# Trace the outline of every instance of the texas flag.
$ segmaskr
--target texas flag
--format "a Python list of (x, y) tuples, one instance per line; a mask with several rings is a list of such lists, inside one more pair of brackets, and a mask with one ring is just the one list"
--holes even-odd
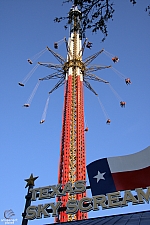
[(91, 188), (92, 196), (115, 192), (116, 191), (129, 190), (133, 190), (136, 188), (145, 188), (149, 186), (150, 186), (150, 146), (145, 149), (137, 153), (123, 156), (105, 158), (97, 160), (87, 165), (87, 170), (90, 184)]

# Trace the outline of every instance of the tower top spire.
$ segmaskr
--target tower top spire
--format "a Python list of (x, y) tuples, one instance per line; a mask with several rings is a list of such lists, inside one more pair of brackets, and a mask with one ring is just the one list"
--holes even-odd
[(81, 11), (79, 11), (77, 6), (75, 5), (74, 4), (70, 10), (69, 15), (72, 14), (74, 14), (76, 16), (81, 15)]
[(81, 23), (82, 15), (81, 11), (79, 11), (77, 6), (75, 5), (73, 5), (69, 12), (69, 17), (68, 22), (70, 25), (70, 31), (71, 33), (78, 32), (80, 35), (80, 39), (82, 36), (81, 27)]

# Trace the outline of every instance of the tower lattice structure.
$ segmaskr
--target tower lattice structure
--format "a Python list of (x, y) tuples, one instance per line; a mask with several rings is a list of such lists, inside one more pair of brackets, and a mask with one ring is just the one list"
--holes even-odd
[[(62, 185), (62, 189), (66, 183), (70, 182), (74, 186), (75, 181), (81, 180), (86, 181), (86, 162), (85, 155), (86, 157), (85, 148), (84, 109), (83, 85), (90, 89), (96, 96), (97, 94), (88, 81), (89, 80), (93, 80), (105, 83), (110, 83), (91, 73), (93, 72), (107, 68), (110, 68), (110, 66), (92, 65), (89, 67), (87, 67), (96, 57), (104, 51), (103, 49), (88, 57), (83, 61), (82, 58), (86, 44), (87, 44), (87, 38), (82, 45), (82, 38), (81, 27), (82, 17), (81, 13), (76, 6), (69, 11), (70, 35), (68, 41), (64, 39), (66, 44), (67, 54), (67, 59), (65, 59), (60, 55), (48, 47), (47, 48), (60, 63), (60, 64), (38, 62), (38, 64), (58, 71), (39, 79), (40, 81), (54, 79), (59, 77), (59, 80), (54, 87), (49, 93), (50, 94), (64, 84), (65, 84), (64, 107), (63, 113), (62, 130), (61, 138), (60, 157), (58, 176), (58, 183)], [(66, 214), (66, 211), (60, 211), (59, 216), (56, 220), (56, 222), (62, 222), (76, 220), (87, 219), (87, 213), (84, 213), (78, 210), (78, 212), (74, 215)], [(66, 207), (68, 200), (73, 200), (77, 201), (86, 196), (85, 192), (81, 194), (71, 195), (68, 194), (65, 196), (57, 198), (62, 202), (62, 208)], [(44, 118), (41, 123), (42, 123), (46, 120)]]
[[(76, 181), (82, 180), (86, 182), (86, 173), (85, 132), (86, 130), (84, 126), (84, 106), (83, 85), (85, 86), (96, 95), (98, 95), (91, 86), (88, 80), (92, 80), (109, 84), (109, 82), (98, 77), (93, 72), (111, 67), (112, 66), (92, 65), (88, 67), (91, 62), (103, 52), (105, 52), (108, 56), (112, 56), (111, 54), (102, 49), (83, 60), (82, 59), (85, 47), (90, 48), (92, 43), (88, 42), (86, 38), (82, 45), (82, 15), (77, 6), (73, 6), (70, 11), (68, 17), (68, 24), (70, 24), (70, 35), (68, 41), (64, 38), (66, 45), (67, 53), (67, 57), (66, 59), (48, 47), (36, 55), (33, 59), (36, 59), (47, 50), (59, 61), (59, 64), (38, 62), (38, 63), (24, 79), (23, 82), (17, 83), (21, 86), (24, 86), (39, 64), (55, 70), (55, 72), (45, 77), (39, 79), (30, 97), (23, 107), (29, 107), (35, 93), (40, 83), (40, 81), (54, 79), (59, 79), (59, 80), (52, 89), (49, 94), (40, 124), (44, 123), (46, 115), (50, 94), (64, 84), (65, 84), (64, 106), (63, 113), (62, 128), (60, 152), (60, 156), (58, 176), (58, 184), (61, 184), (62, 190), (69, 181), (73, 188)], [(64, 196), (56, 198), (57, 200), (62, 202), (61, 209), (55, 222), (62, 222), (86, 219), (88, 214), (78, 210), (76, 214), (67, 214), (65, 211), (68, 200), (78, 203), (78, 201), (86, 196), (86, 192), (79, 194), (72, 194), (68, 193)], [(119, 58), (113, 55), (112, 60), (114, 63), (118, 62)], [(130, 78), (125, 78), (126, 85), (131, 84)], [(125, 102), (120, 100), (120, 106), (125, 107)], [(100, 104), (105, 114), (106, 114), (103, 106), (98, 97), (98, 99)], [(116, 96), (120, 98), (113, 88), (110, 85)], [(28, 59), (29, 64), (33, 64), (33, 60)], [(56, 41), (54, 44), (54, 48), (58, 48)], [(110, 124), (110, 120), (108, 117), (106, 123)], [(124, 74), (118, 73), (123, 77)]]
[[(83, 75), (84, 65), (82, 61), (82, 46), (80, 34), (80, 19), (81, 15), (80, 11), (76, 8), (70, 10), (69, 17), (71, 21), (71, 28), (70, 35), (67, 46), (68, 51), (67, 60), (64, 66), (64, 71), (66, 71), (65, 93), (64, 100), (63, 120), (62, 125), (61, 143), (60, 154), (59, 170), (58, 175), (58, 183), (64, 185), (68, 182), (71, 182), (72, 187), (75, 181), (82, 180), (86, 180), (86, 170), (85, 147), (84, 122), (84, 108), (83, 85)], [(74, 215), (67, 215), (65, 211), (61, 211), (59, 216), (58, 221), (62, 222), (75, 220), (79, 220), (87, 218), (87, 213), (83, 213), (79, 211)], [(86, 196), (86, 192), (81, 194), (73, 195), (66, 194), (68, 195), (61, 197), (62, 206), (66, 206), (68, 200), (74, 199), (79, 200)]]
[[(40, 81), (48, 80), (53, 79), (59, 79), (59, 80), (49, 93), (49, 95), (65, 83), (64, 108), (63, 112), (62, 131), (61, 137), (60, 158), (58, 176), (58, 183), (62, 185), (62, 189), (66, 183), (70, 182), (74, 188), (74, 183), (79, 180), (86, 181), (86, 165), (85, 140), (84, 117), (84, 106), (83, 85), (87, 87), (90, 90), (96, 95), (98, 95), (87, 80), (92, 80), (108, 84), (108, 82), (93, 74), (93, 72), (107, 68), (110, 68), (111, 66), (94, 65), (88, 66), (92, 61), (104, 51), (104, 49), (101, 50), (88, 57), (83, 61), (82, 58), (86, 44), (87, 44), (87, 38), (82, 45), (82, 36), (81, 27), (82, 17), (81, 13), (76, 6), (70, 9), (68, 19), (69, 17), (70, 31), (70, 35), (68, 41), (64, 38), (66, 45), (67, 53), (67, 57), (66, 59), (48, 47), (46, 48), (59, 62), (59, 64), (50, 63), (38, 62), (39, 65), (47, 67), (55, 70), (55, 72), (45, 77), (39, 79), (38, 82), (29, 99), (31, 103), (31, 100), (36, 91)], [(80, 211), (73, 215), (68, 214), (67, 215), (65, 211), (61, 210), (57, 219), (56, 218), (56, 222), (61, 222), (86, 219), (88, 214)], [(85, 193), (73, 195), (67, 194), (65, 196), (57, 198), (62, 202), (62, 208), (65, 209), (68, 200), (73, 200), (77, 202), (82, 198), (87, 196), (85, 191)], [(45, 122), (46, 111), (49, 100), (49, 97), (48, 97), (44, 111), (42, 120), (39, 122), (41, 123)], [(30, 105), (28, 101), (24, 106), (29, 107)], [(24, 83), (20, 82), (19, 83), (20, 86), (24, 86)], [(32, 65), (32, 61), (29, 58), (28, 62)], [(36, 70), (34, 67), (31, 72)]]

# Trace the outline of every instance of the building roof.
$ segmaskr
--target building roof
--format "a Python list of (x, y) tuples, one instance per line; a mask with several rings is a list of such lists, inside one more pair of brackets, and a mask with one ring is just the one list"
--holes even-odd
[[(59, 225), (94, 225), (105, 225), (103, 224), (110, 225), (146, 225), (150, 224), (150, 211), (142, 211), (140, 212), (132, 213), (109, 216), (102, 217), (92, 218), (84, 220), (68, 222), (57, 223)], [(53, 225), (51, 224), (45, 224), (48, 225)], [(57, 224), (56, 223), (52, 223), (55, 224)]]

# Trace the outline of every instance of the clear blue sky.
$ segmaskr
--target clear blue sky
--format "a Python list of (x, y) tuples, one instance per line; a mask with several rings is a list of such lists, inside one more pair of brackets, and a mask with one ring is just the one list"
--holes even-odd
[[(45, 124), (40, 125), (40, 121), (48, 94), (55, 84), (56, 80), (43, 81), (38, 90), (29, 109), (22, 107), (30, 95), (39, 78), (51, 74), (51, 70), (44, 67), (39, 67), (24, 87), (18, 85), (34, 66), (29, 64), (26, 60), (42, 50), (47, 46), (53, 49), (53, 43), (69, 36), (69, 32), (64, 30), (62, 24), (54, 24), (53, 19), (57, 16), (66, 15), (72, 5), (66, 5), (62, 6), (60, 0), (51, 0), (13, 1), (9, 0), (5, 1), (0, 0), (0, 53), (0, 74), (1, 78), (0, 87), (1, 93), (0, 97), (1, 113), (1, 139), (0, 143), (1, 161), (0, 166), (1, 192), (0, 219), (3, 219), (3, 212), (8, 209), (12, 209), (18, 221), (16, 224), (21, 224), (21, 213), (23, 212), (26, 192), (24, 179), (28, 178), (31, 173), (39, 177), (36, 181), (36, 187), (45, 186), (53, 184), (57, 184), (59, 156), (60, 150), (60, 137), (62, 121), (62, 111), (63, 105), (64, 87), (59, 88), (51, 95)], [(87, 164), (99, 158), (129, 154), (142, 150), (150, 145), (150, 121), (149, 117), (150, 113), (149, 99), (150, 93), (150, 28), (150, 18), (144, 10), (149, 1), (140, 1), (133, 7), (129, 1), (115, 1), (115, 9), (114, 20), (108, 24), (109, 35), (105, 42), (101, 44), (102, 34), (93, 35), (88, 32), (87, 37), (93, 44), (92, 50), (85, 49), (85, 57), (90, 55), (103, 48), (107, 51), (118, 56), (120, 60), (117, 64), (113, 64), (110, 58), (102, 53), (92, 64), (111, 65), (126, 77), (130, 77), (132, 84), (128, 86), (125, 83), (119, 76), (110, 69), (97, 72), (96, 75), (110, 82), (112, 86), (126, 103), (125, 109), (120, 107), (118, 99), (111, 91), (108, 86), (102, 83), (91, 82), (91, 84), (99, 96), (112, 122), (110, 126), (106, 125), (106, 121), (98, 101), (94, 94), (85, 88), (84, 96), (85, 100), (85, 114), (86, 120), (89, 130), (86, 134), (86, 158)], [(133, 206), (130, 205), (124, 208), (94, 212), (89, 212), (89, 217), (93, 217), (135, 211), (146, 210), (150, 208), (147, 203), (143, 205)], [(44, 62), (52, 62), (56, 63), (56, 59), (48, 52), (38, 60)], [(53, 222), (53, 217), (48, 219), (30, 221), (29, 224), (41, 224)], [(65, 45), (63, 43), (58, 50), (58, 53), (66, 57)], [(39, 203), (34, 201), (34, 206), (48, 201), (42, 201)], [(90, 196), (89, 190), (87, 195)]]

